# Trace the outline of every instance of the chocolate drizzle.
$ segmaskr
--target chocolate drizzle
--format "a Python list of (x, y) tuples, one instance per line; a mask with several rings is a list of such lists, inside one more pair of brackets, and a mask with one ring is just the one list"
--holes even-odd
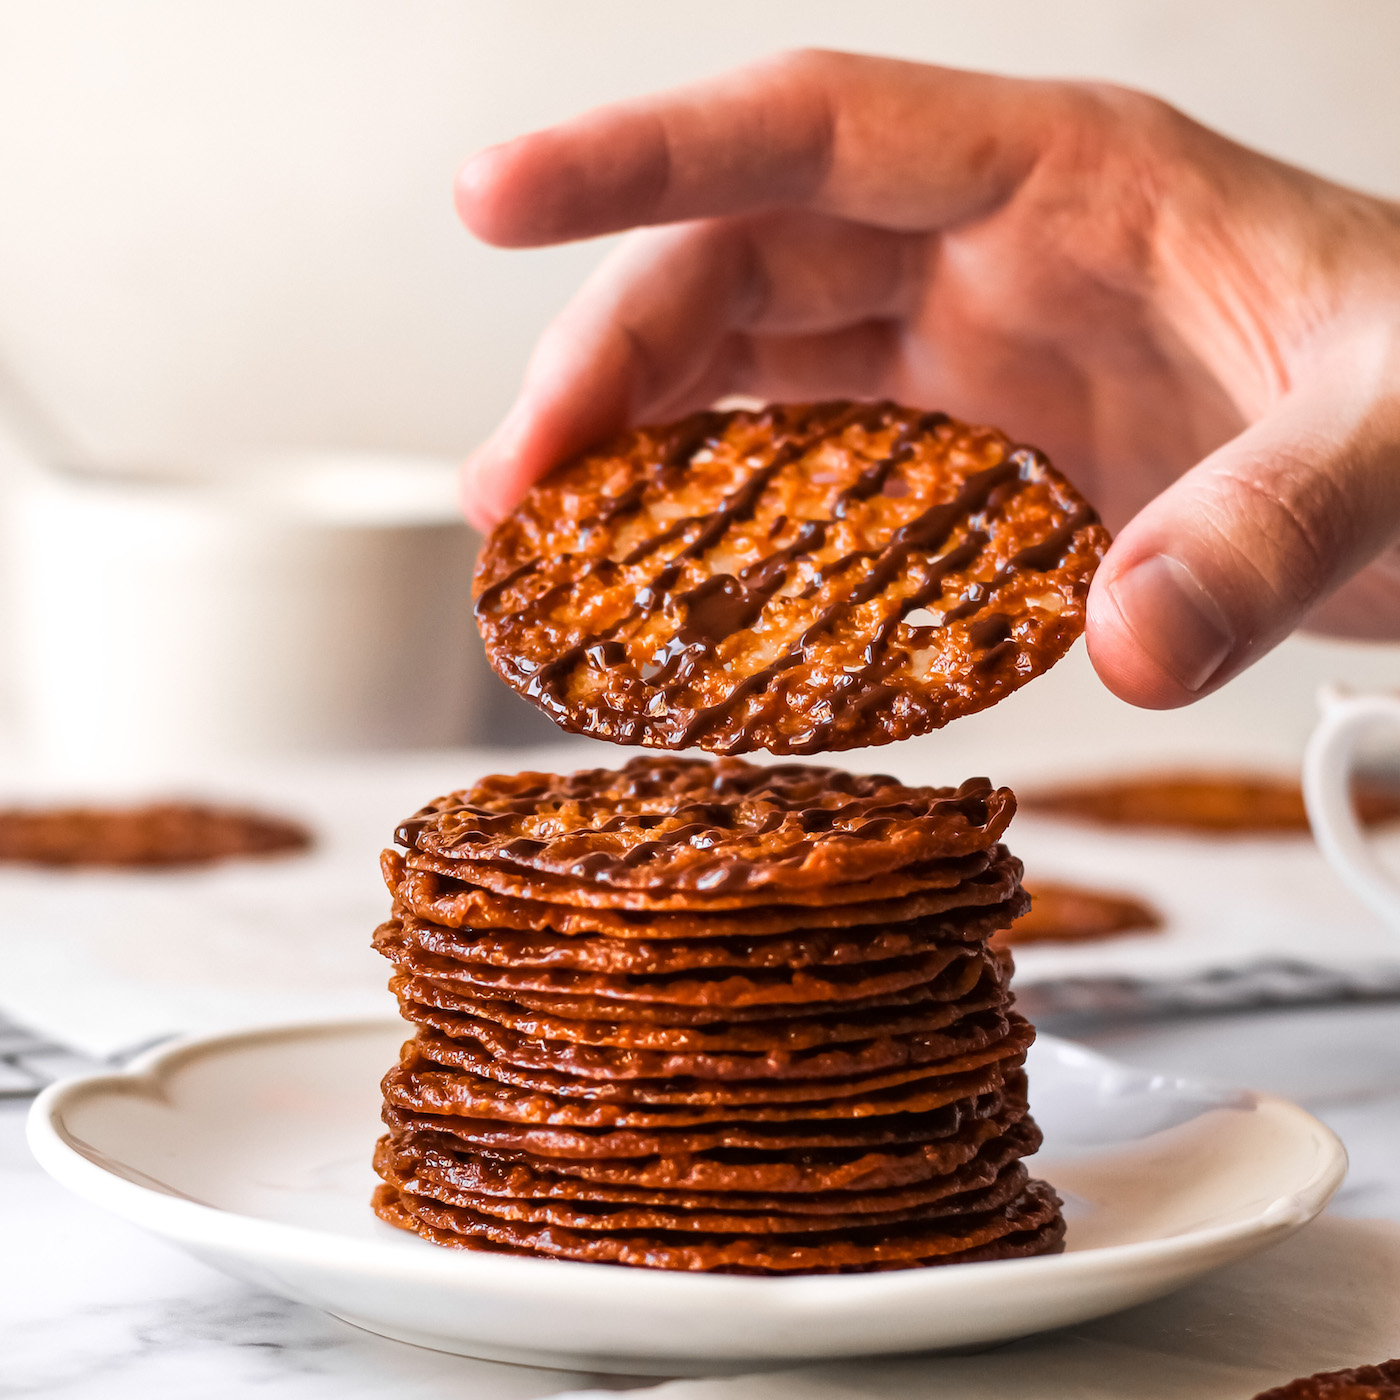
[(497, 777), (441, 799), (399, 825), (394, 839), (410, 850), (549, 872), (605, 887), (691, 889), (717, 893), (766, 885), (799, 887), (837, 866), (858, 879), (927, 859), (948, 860), (986, 849), (999, 838), (1014, 808), (1010, 794), (977, 777), (954, 789), (910, 788), (884, 775), (854, 777), (836, 770), (800, 765), (757, 767), (727, 759), (719, 763), (658, 757), (635, 759), (621, 771), (589, 770), (554, 778), (546, 788)]
[(1060, 563), (1076, 532), (1088, 525), (1096, 522), (1097, 517), (1086, 506), (1077, 511), (1063, 524), (1051, 532), (1042, 540), (1017, 552), (1010, 560), (1013, 568), (1042, 572), (1052, 569)]
[[(1001, 524), (1027, 487), (1044, 492), (1048, 468), (1036, 452), (1015, 448), (961, 478), (951, 495), (928, 506), (868, 548), (871, 502), (897, 501), (910, 493), (901, 469), (950, 423), (943, 414), (912, 414), (888, 404), (840, 404), (796, 413), (776, 408), (750, 421), (773, 445), (711, 512), (673, 518), (638, 541), (633, 533), (620, 560), (540, 553), (485, 583), (476, 606), (483, 627), (505, 625), (510, 633), (559, 635), (552, 619), (592, 584), (617, 589), (624, 570), (643, 571), (620, 618), (588, 636), (583, 628), (550, 655), (519, 648), (492, 657), (509, 681), (566, 726), (631, 742), (739, 753), (766, 742), (799, 670), (805, 675), (830, 652), (856, 650), (858, 664), (826, 665), (827, 703), (802, 699), (813, 723), (789, 727), (779, 751), (807, 753), (845, 744), (867, 716), (892, 713), (907, 690), (910, 652), (930, 649), (949, 628), (964, 622), (971, 673), (1017, 674), (1045, 663), (1020, 662), (1039, 634), (1020, 630), (1003, 610), (980, 617), (994, 597), (1020, 575), (1058, 570), (1098, 524), (1082, 502), (1058, 516), (1020, 512), (1015, 527)], [(830, 443), (850, 457), (844, 435), (854, 427), (868, 440), (894, 429), (883, 452), (829, 498), (824, 517), (793, 521), (788, 511), (776, 512), (761, 536), (776, 546), (756, 562), (696, 578), (696, 567), (724, 547), (726, 536), (754, 519), (771, 490), (793, 491), (791, 468), (813, 471)], [(678, 426), (649, 469), (576, 529), (581, 546), (683, 485), (701, 452), (724, 451), (732, 415), (707, 414)], [(748, 672), (738, 668), (717, 698), (713, 681), (725, 643), (788, 615), (820, 595), (821, 608), (779, 652)], [(1020, 520), (1046, 519), (1040, 533), (989, 570), (980, 563), (1008, 535), (1025, 534)], [(939, 609), (932, 626), (909, 626), (904, 619), (923, 607)], [(530, 576), (547, 566), (566, 582), (530, 587)], [(668, 634), (648, 648), (658, 614), (675, 620)], [(834, 537), (854, 540), (835, 558), (821, 559)], [(949, 579), (960, 577), (960, 597), (941, 607)], [(601, 686), (575, 681), (584, 669), (605, 676)]]

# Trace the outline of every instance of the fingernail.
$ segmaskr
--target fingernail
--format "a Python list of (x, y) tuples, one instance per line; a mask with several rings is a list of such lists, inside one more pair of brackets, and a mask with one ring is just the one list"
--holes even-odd
[(1234, 630), (1218, 604), (1187, 566), (1171, 555), (1157, 554), (1134, 566), (1111, 585), (1110, 593), (1126, 625), (1144, 651), (1189, 692), (1199, 692), (1231, 654), (1235, 644)]

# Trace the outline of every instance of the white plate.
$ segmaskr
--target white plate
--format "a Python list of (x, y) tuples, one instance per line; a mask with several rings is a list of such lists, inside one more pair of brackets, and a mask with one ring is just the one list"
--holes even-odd
[(1047, 1140), (1034, 1168), (1065, 1196), (1070, 1227), (1065, 1255), (873, 1274), (778, 1279), (660, 1272), (441, 1249), (379, 1223), (368, 1210), (381, 1078), (406, 1034), (401, 1022), (303, 1024), (185, 1042), (148, 1056), (125, 1072), (70, 1080), (43, 1093), (30, 1114), (30, 1142), (42, 1166), (76, 1194), (172, 1241), (232, 1275), (320, 1308), (376, 1333), (445, 1351), (544, 1366), (651, 1374), (715, 1372), (819, 1358), (981, 1346), (1106, 1314), (1164, 1294), (1198, 1275), (1282, 1239), (1319, 1213), (1341, 1182), (1347, 1161), (1338, 1138), (1304, 1111), (1278, 1098), (1138, 1073), (1067, 1042), (1044, 1038), (1031, 1053), (1032, 1101)]

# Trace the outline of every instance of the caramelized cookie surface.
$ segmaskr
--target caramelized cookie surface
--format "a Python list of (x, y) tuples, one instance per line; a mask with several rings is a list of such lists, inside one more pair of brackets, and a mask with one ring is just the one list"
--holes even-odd
[(1040, 454), (995, 432), (889, 404), (830, 403), (697, 415), (668, 427), (640, 429), (551, 473), (493, 533), (477, 565), (477, 616), (493, 668), (565, 728), (627, 744), (740, 753), (759, 748), (794, 754), (886, 743), (928, 731), (994, 703), (1058, 661), (1082, 630), (1088, 585), (1109, 538), (1092, 510)]
[(478, 932), (495, 929), (561, 934), (573, 938), (601, 932), (611, 940), (753, 938), (790, 932), (922, 921), (922, 927), (955, 911), (984, 907), (1019, 898), (1021, 864), (1000, 845), (952, 863), (963, 871), (959, 882), (923, 887), (919, 893), (898, 898), (834, 899), (828, 905), (792, 902), (788, 893), (782, 903), (735, 908), (730, 898), (706, 902), (703, 909), (614, 908), (514, 898), (469, 883), (451, 862), (389, 850), (382, 853), (381, 868), (390, 893), (413, 915), (444, 928)]
[(1009, 1203), (932, 1221), (914, 1220), (893, 1227), (844, 1229), (830, 1238), (812, 1238), (809, 1233), (715, 1234), (691, 1244), (668, 1230), (610, 1231), (606, 1233), (502, 1220), (405, 1192), (390, 1180), (376, 1195), (375, 1208), (383, 1219), (441, 1244), (467, 1248), (523, 1252), (583, 1261), (691, 1271), (762, 1273), (853, 1272), (1056, 1253), (1063, 1246), (1064, 1228), (1058, 1196), (1042, 1182), (1032, 1181)]
[(874, 1148), (865, 1145), (808, 1147), (762, 1155), (732, 1152), (721, 1146), (675, 1156), (612, 1158), (584, 1153), (567, 1156), (546, 1156), (513, 1149), (489, 1150), (472, 1145), (456, 1131), (421, 1120), (423, 1127), (390, 1108), (384, 1116), (390, 1131), (388, 1143), (418, 1154), (428, 1147), (451, 1161), (497, 1165), (527, 1179), (539, 1170), (554, 1179), (578, 1181), (582, 1190), (751, 1193), (782, 1193), (790, 1199), (924, 1187), (959, 1171), (993, 1141), (1010, 1141), (1028, 1154), (1038, 1149), (1041, 1134), (1028, 1116), (1023, 1084), (1007, 1094), (996, 1093), (922, 1117), (923, 1139), (914, 1145)]
[(564, 775), (533, 773), (489, 777), (427, 805), (397, 829), (400, 844), (487, 888), (518, 898), (548, 898), (552, 882), (588, 904), (619, 890), (658, 895), (721, 896), (766, 891), (764, 901), (816, 891), (829, 903), (833, 885), (863, 897), (897, 893), (890, 884), (869, 892), (859, 886), (898, 872), (908, 891), (960, 883), (970, 872), (955, 864), (968, 856), (983, 857), (1004, 831), (1015, 810), (1013, 794), (978, 778), (953, 788), (908, 787), (885, 775), (859, 776), (833, 769), (793, 764), (760, 767), (744, 762), (638, 757), (619, 770), (590, 769)]
[[(397, 1143), (387, 1136), (379, 1142), (375, 1160), (420, 1194), (434, 1194), (411, 1184), (414, 1178), (441, 1183), (445, 1190), (505, 1198), (657, 1206), (683, 1210), (776, 1211), (830, 1223), (835, 1216), (870, 1216), (923, 1206), (992, 1185), (1009, 1164), (1036, 1151), (1041, 1143), (1040, 1131), (1023, 1117), (1004, 1129), (997, 1118), (982, 1119), (977, 1132), (941, 1149), (943, 1171), (894, 1183), (851, 1185), (849, 1173), (830, 1161), (819, 1168), (763, 1170), (750, 1163), (726, 1168), (717, 1163), (687, 1162), (678, 1173), (665, 1173), (659, 1185), (635, 1166), (621, 1173), (618, 1163), (553, 1162), (465, 1153), (444, 1135), (430, 1132), (404, 1134)], [(742, 1189), (775, 1176), (785, 1189)], [(704, 1184), (689, 1183), (697, 1168)], [(871, 1163), (865, 1161), (858, 1170), (869, 1175)], [(678, 1186), (677, 1174), (688, 1180)]]

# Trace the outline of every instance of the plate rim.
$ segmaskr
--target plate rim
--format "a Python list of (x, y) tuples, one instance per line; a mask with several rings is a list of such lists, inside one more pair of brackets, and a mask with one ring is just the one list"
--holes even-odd
[[(213, 1055), (258, 1041), (332, 1036), (411, 1027), (388, 1015), (292, 1021), (176, 1038), (144, 1052), (122, 1068), (74, 1076), (49, 1086), (36, 1099), (27, 1116), (27, 1139), (38, 1164), (65, 1189), (137, 1226), (196, 1248), (203, 1246), (249, 1258), (317, 1268), (349, 1269), (400, 1282), (475, 1288), (485, 1285), (542, 1302), (541, 1291), (566, 1296), (587, 1278), (620, 1294), (652, 1292), (658, 1287), (686, 1296), (744, 1295), (743, 1300), (808, 1307), (858, 1291), (866, 1298), (948, 1286), (944, 1269), (907, 1269), (864, 1274), (761, 1277), (626, 1268), (568, 1260), (544, 1260), (470, 1251), (404, 1248), (397, 1240), (351, 1237), (323, 1229), (243, 1214), (149, 1186), (108, 1168), (82, 1150), (82, 1140), (62, 1125), (66, 1107), (95, 1093), (159, 1093), (162, 1078), (195, 1057)], [(1144, 1265), (1164, 1257), (1181, 1266), (1258, 1236), (1262, 1246), (1305, 1225), (1321, 1212), (1344, 1180), (1348, 1164), (1345, 1147), (1334, 1132), (1309, 1112), (1281, 1096), (1250, 1090), (1255, 1105), (1292, 1120), (1316, 1143), (1320, 1157), (1309, 1177), (1244, 1220), (1141, 1241), (1094, 1247), (1051, 1256), (981, 1262), (979, 1278), (993, 1270), (1008, 1283), (1042, 1274), (1093, 1274), (1130, 1264)], [(1074, 1041), (1045, 1033), (1039, 1043), (1125, 1074), (1148, 1074)], [(1216, 1088), (1186, 1076), (1171, 1076), (1179, 1084)]]

